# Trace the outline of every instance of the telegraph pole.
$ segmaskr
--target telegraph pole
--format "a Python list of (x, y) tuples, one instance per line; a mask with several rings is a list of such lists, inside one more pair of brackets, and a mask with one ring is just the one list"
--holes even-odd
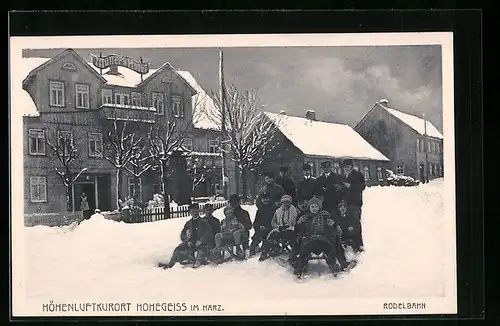
[(228, 193), (227, 178), (226, 173), (227, 175), (227, 168), (225, 146), (226, 120), (225, 95), (224, 71), (223, 66), (223, 51), (221, 47), (219, 50), (219, 85), (220, 89), (221, 109), (221, 126), (220, 145), (222, 157), (222, 181), (224, 194), (224, 198), (228, 200)]
[(424, 169), (425, 177), (424, 179), (427, 184), (429, 182), (428, 173), (428, 142), (427, 135), (426, 120), (426, 116), (424, 111), (423, 115), (424, 125), (424, 144), (425, 162)]

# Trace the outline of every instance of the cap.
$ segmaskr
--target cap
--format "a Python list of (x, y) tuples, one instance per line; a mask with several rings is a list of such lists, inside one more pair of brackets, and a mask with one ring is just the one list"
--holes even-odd
[(325, 161), (321, 163), (321, 167), (330, 167), (332, 164), (332, 162), (330, 161)]
[(231, 203), (235, 202), (239, 203), (240, 201), (239, 196), (236, 194), (231, 194), (229, 198), (229, 202)]
[(190, 204), (188, 208), (189, 210), (194, 209), (199, 209), (199, 204), (197, 203), (194, 203)]
[(204, 209), (210, 208), (208, 209), (213, 209), (213, 205), (210, 203), (208, 203), (204, 205)]
[(311, 171), (311, 167), (310, 164), (305, 163), (305, 164), (302, 165), (302, 170), (305, 171)]
[(317, 205), (321, 208), (322, 206), (322, 202), (319, 198), (315, 197), (311, 198), (308, 202), (308, 207), (312, 205), (312, 204), (316, 204)]
[(226, 216), (230, 213), (228, 212), (234, 213), (234, 209), (230, 206), (226, 206), (224, 209), (224, 215), (226, 215)]
[(292, 197), (288, 195), (284, 195), (282, 196), (280, 201), (283, 203), (289, 202), (290, 204), (292, 201)]
[(264, 177), (269, 177), (274, 178), (274, 176), (273, 172), (267, 171), (263, 173)]
[(346, 166), (351, 165), (353, 165), (353, 160), (351, 159), (345, 159), (342, 161), (342, 165)]

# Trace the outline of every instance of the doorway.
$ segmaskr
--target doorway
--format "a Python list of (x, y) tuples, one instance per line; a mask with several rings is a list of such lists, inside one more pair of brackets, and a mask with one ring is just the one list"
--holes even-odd
[(419, 171), (420, 181), (423, 183), (425, 183), (425, 169), (424, 164), (420, 164), (419, 167)]
[(90, 183), (75, 183), (74, 186), (74, 195), (75, 211), (79, 211), (82, 210), (81, 207), (81, 196), (84, 192), (86, 194), (89, 206), (90, 211), (92, 212), (94, 211), (96, 206), (95, 199), (95, 187), (93, 181), (92, 183), (88, 182)]

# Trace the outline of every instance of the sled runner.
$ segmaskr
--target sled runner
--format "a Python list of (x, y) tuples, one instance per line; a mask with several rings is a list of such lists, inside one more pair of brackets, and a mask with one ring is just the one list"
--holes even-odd
[(282, 242), (278, 241), (274, 241), (273, 244), (272, 248), (265, 255), (265, 251), (263, 251), (259, 259), (259, 261), (263, 261), (272, 258), (278, 257), (284, 254), (291, 252), (292, 249), (290, 243), (287, 241)]
[(235, 260), (237, 260), (241, 261), (246, 259), (246, 253), (241, 253), (244, 255), (241, 255), (234, 253), (234, 245), (225, 245), (227, 246), (223, 246), (219, 249), (214, 249), (212, 250), (211, 259), (210, 259), (213, 263), (217, 265), (230, 261)]

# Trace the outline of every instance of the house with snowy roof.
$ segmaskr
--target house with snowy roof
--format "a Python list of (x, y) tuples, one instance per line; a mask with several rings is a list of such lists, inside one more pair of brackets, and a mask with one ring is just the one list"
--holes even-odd
[[(205, 106), (213, 105), (211, 99), (207, 97), (190, 72), (176, 69), (168, 63), (152, 70), (147, 63), (116, 54), (107, 56), (97, 55), (85, 60), (72, 49), (67, 49), (52, 58), (23, 58), (23, 64), (12, 67), (12, 109), (23, 111), (24, 139), (24, 173), (25, 213), (66, 211), (66, 198), (71, 203), (72, 209), (80, 210), (80, 193), (86, 192), (90, 209), (112, 210), (116, 208), (117, 193), (121, 192), (121, 197), (132, 196), (137, 191), (140, 200), (146, 201), (162, 190), (158, 171), (151, 170), (135, 178), (123, 170), (122, 189), (117, 189), (117, 169), (103, 157), (103, 120), (125, 121), (142, 130), (147, 130), (146, 126), (170, 121), (192, 127), (179, 150), (188, 153), (192, 165), (188, 169), (196, 168), (197, 173), (206, 176), (195, 189), (195, 196), (211, 196), (219, 190), (222, 161), (218, 147), (219, 133), (215, 125), (206, 119), (199, 119), (198, 111), (203, 112)], [(78, 156), (71, 168), (75, 177), (82, 168), (86, 169), (74, 183), (68, 198), (63, 182), (55, 170), (62, 168), (49, 152), (47, 138), (57, 130), (57, 140), (63, 134), (78, 150)]]
[(355, 126), (355, 130), (368, 142), (391, 160), (391, 170), (398, 174), (410, 176), (423, 182), (432, 179), (443, 176), (443, 135), (431, 122), (422, 118), (402, 112), (390, 107), (387, 100), (381, 100), (370, 109)]
[(385, 182), (384, 168), (389, 164), (389, 159), (366, 141), (349, 125), (316, 120), (316, 113), (312, 110), (307, 110), (304, 117), (290, 116), (285, 113), (274, 113), (266, 112), (267, 117), (277, 122), (279, 147), (273, 161), (276, 166), (272, 169), (278, 171), (278, 165), (288, 165), (292, 179), (297, 180), (301, 178), (302, 172), (302, 167), (304, 163), (311, 165), (313, 174), (318, 177), (322, 172), (320, 167), (322, 162), (329, 161), (333, 163), (333, 168), (337, 173), (342, 174), (341, 163), (343, 159), (352, 159), (354, 163), (354, 168), (364, 174), (365, 181), (368, 186), (381, 184)]

